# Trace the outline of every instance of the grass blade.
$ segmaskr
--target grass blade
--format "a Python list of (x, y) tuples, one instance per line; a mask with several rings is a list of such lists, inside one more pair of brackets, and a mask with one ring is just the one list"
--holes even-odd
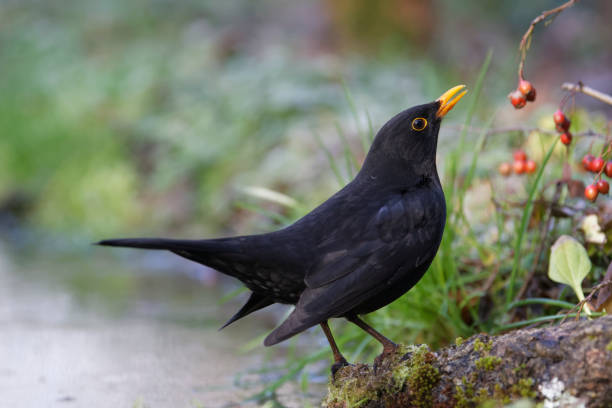
[(486, 123), (482, 130), (478, 140), (476, 144), (476, 147), (472, 156), (470, 167), (463, 183), (459, 192), (459, 207), (458, 211), (463, 213), (463, 208), (465, 193), (470, 186), (474, 177), (475, 172), (478, 159), (484, 147), (487, 137), (488, 131), (491, 127), (497, 115), (497, 110), (489, 119)]
[(551, 157), (558, 140), (556, 137), (555, 140), (550, 147), (537, 174), (536, 178), (529, 192), (527, 203), (523, 211), (520, 226), (515, 243), (513, 265), (508, 288), (506, 295), (506, 304), (510, 304), (510, 303), (514, 297), (515, 285), (521, 258), (521, 250), (526, 233), (528, 221), (530, 219), (533, 208), (533, 204), (538, 186), (542, 177), (547, 164)]
[(468, 129), (477, 106), (485, 77), (489, 67), (492, 56), (492, 50), (489, 50), (479, 72), (474, 88), (472, 101), (468, 110), (457, 148), (452, 151), (449, 160), (449, 168), (446, 175), (448, 203), (448, 211), (450, 215), (453, 211), (453, 206), (456, 187), (457, 170), (463, 151), (463, 147)]
[(235, 203), (236, 207), (256, 213), (264, 216), (271, 219), (281, 225), (287, 225), (295, 221), (283, 215), (273, 211), (268, 210), (258, 205), (250, 203), (243, 201), (236, 201)]
[(360, 137), (364, 154), (368, 151), (370, 143), (368, 136), (361, 128), (358, 114), (354, 100), (350, 91), (344, 80), (342, 80), (342, 85), (344, 92), (345, 97), (349, 105), (351, 112), (356, 124), (356, 128)]
[(373, 125), (369, 111), (366, 108), (366, 115), (368, 126), (368, 132), (370, 144), (372, 143), (375, 137), (375, 133), (374, 130)]
[[(534, 318), (526, 320), (510, 323), (499, 327), (494, 330), (494, 334), (504, 331), (521, 327), (537, 323), (547, 322), (551, 322), (556, 320), (560, 320), (566, 317), (576, 317), (580, 315), (576, 313), (570, 313), (568, 314), (553, 315), (545, 316), (541, 316)], [(595, 317), (606, 315), (605, 313), (594, 313), (590, 316)]]
[(343, 130), (338, 122), (336, 122), (335, 125), (339, 136), (343, 145), (343, 150), (345, 161), (346, 168), (349, 179), (353, 178), (356, 170), (360, 167), (357, 161), (350, 148), (350, 145)]
[(573, 309), (576, 305), (572, 303), (566, 301), (554, 299), (544, 298), (530, 298), (512, 302), (508, 306), (508, 310), (517, 307), (536, 304), (541, 305), (554, 306), (567, 309)]
[(332, 153), (324, 144), (320, 136), (317, 132), (313, 132), (319, 146), (324, 152), (332, 170), (338, 182), (341, 187), (345, 185), (347, 181), (344, 178), (341, 173), (336, 159)]

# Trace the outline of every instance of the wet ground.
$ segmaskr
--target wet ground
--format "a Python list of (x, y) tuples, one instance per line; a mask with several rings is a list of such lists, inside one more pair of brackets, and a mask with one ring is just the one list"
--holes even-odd
[[(252, 372), (284, 360), (281, 351), (271, 351), (258, 345), (257, 337), (264, 335), (276, 319), (269, 315), (264, 315), (218, 333), (217, 328), (237, 307), (232, 304), (220, 313), (220, 285), (206, 286), (193, 279), (177, 276), (136, 277), (120, 270), (113, 259), (98, 261), (92, 265), (83, 265), (77, 272), (72, 261), (65, 268), (38, 262), (27, 262), (19, 267), (4, 246), (0, 252), (0, 407), (214, 407), (259, 406), (260, 402), (244, 400), (265, 387), (266, 377)], [(278, 399), (285, 406), (317, 405), (324, 388), (322, 384), (309, 385), (310, 396), (306, 400), (293, 383), (280, 389)], [(253, 345), (252, 351), (243, 351), (250, 341)], [(101, 275), (90, 271), (112, 270)], [(267, 376), (273, 380), (274, 372)]]

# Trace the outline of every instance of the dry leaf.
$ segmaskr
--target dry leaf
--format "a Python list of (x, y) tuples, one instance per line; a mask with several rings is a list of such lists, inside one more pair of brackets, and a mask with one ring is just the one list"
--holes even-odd
[(585, 241), (589, 243), (600, 244), (604, 244), (607, 242), (606, 235), (603, 233), (599, 224), (597, 215), (592, 214), (584, 217), (580, 225), (580, 229), (582, 229), (584, 233), (585, 237)]
[[(597, 296), (596, 301), (592, 302), (593, 309), (598, 312), (599, 312), (605, 309), (607, 313), (612, 313), (612, 285), (608, 285), (601, 288)], [(612, 264), (611, 262), (607, 269), (607, 271), (603, 279), (604, 281), (608, 280), (612, 280)]]

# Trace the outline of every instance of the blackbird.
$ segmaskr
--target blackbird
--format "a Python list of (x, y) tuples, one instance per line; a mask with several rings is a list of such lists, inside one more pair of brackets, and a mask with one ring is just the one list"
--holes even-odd
[(187, 240), (154, 238), (108, 239), (97, 244), (109, 246), (166, 250), (239, 279), (252, 292), (247, 302), (223, 327), (253, 312), (275, 303), (294, 304), (295, 308), (285, 321), (265, 338), (265, 347), (277, 344), (315, 325), (321, 326), (330, 344), (335, 362), (332, 371), (347, 363), (337, 347), (327, 323), (328, 319), (343, 317), (366, 331), (383, 345), (383, 356), (395, 350), (395, 344), (357, 317), (372, 312), (392, 302), (413, 287), (425, 273), (439, 248), (446, 220), (446, 205), (435, 162), (438, 136), (441, 120), (466, 93), (464, 84), (450, 89), (434, 102), (413, 107), (394, 116), (379, 130), (359, 172), (352, 181), (311, 212), (288, 227), (265, 234), (201, 240)]

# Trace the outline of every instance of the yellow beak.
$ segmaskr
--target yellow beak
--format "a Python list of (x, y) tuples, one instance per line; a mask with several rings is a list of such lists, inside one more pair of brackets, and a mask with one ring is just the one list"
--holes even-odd
[[(441, 95), (437, 100), (441, 104), (436, 114), (436, 118), (441, 118), (445, 116), (455, 105), (467, 92), (466, 88), (464, 91), (466, 85), (459, 85), (450, 89)], [(458, 93), (459, 93), (453, 100), (452, 98)]]

